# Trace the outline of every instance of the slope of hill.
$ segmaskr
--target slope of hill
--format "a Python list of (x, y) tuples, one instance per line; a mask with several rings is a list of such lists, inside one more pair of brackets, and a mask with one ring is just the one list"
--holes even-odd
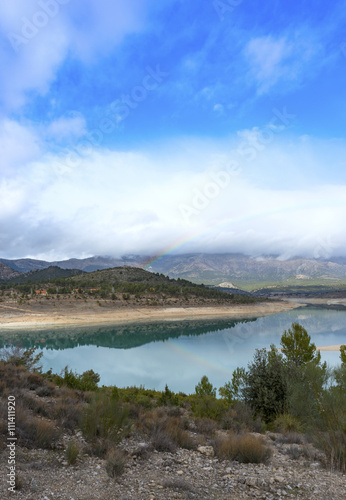
[(31, 272), (29, 271), (44, 269), (52, 265), (52, 263), (40, 260), (26, 258), (13, 260), (0, 258), (0, 262), (6, 265), (15, 271), (22, 273)]
[(198, 282), (216, 284), (222, 281), (230, 281), (236, 286), (241, 288), (248, 282), (259, 283), (263, 282), (274, 283), (289, 281), (303, 284), (304, 280), (318, 280), (322, 282), (339, 281), (346, 281), (346, 265), (324, 260), (297, 258), (286, 260), (282, 260), (272, 257), (253, 258), (238, 254), (225, 254), (221, 255), (211, 254), (194, 254), (181, 256), (170, 256), (153, 264), (150, 270), (164, 272), (173, 277), (178, 276)]
[(171, 279), (161, 274), (156, 274), (140, 268), (128, 266), (121, 266), (123, 267), (118, 267), (91, 272), (74, 278), (73, 282), (77, 284), (85, 282), (96, 285), (106, 284), (127, 283), (139, 284), (144, 283), (152, 285), (156, 285), (164, 283), (174, 284), (178, 283), (181, 286), (195, 286), (190, 281)]
[(13, 270), (13, 269), (1, 262), (0, 263), (0, 280), (8, 280), (17, 276), (19, 276), (19, 273)]
[(197, 297), (202, 297), (210, 299), (220, 299), (224, 301), (245, 302), (255, 301), (255, 299), (251, 296), (234, 293), (224, 292), (215, 288), (194, 283), (184, 279), (176, 279), (157, 273), (155, 274), (144, 269), (127, 266), (97, 271), (90, 273), (81, 275), (65, 280), (65, 284), (80, 289), (96, 288), (105, 296), (115, 292), (123, 292), (139, 296), (144, 293), (154, 294), (158, 296), (164, 295), (173, 296), (186, 296), (191, 295)]
[(136, 268), (144, 268), (155, 273), (162, 273), (173, 278), (183, 278), (196, 283), (215, 285), (226, 282), (231, 282), (235, 287), (248, 290), (275, 285), (295, 285), (306, 286), (315, 285), (346, 284), (346, 259), (342, 257), (336, 257), (330, 260), (320, 259), (295, 258), (283, 260), (273, 256), (269, 256), (254, 258), (241, 254), (201, 254), (169, 255), (157, 260), (144, 256), (124, 256), (119, 259), (108, 257), (92, 257), (85, 259), (72, 259), (53, 263), (28, 259), (11, 260), (0, 259), (0, 261), (18, 271), (30, 270), (34, 268), (43, 269), (53, 265), (66, 269), (79, 269), (87, 272), (124, 266), (130, 266)]
[[(99, 270), (128, 265), (132, 265), (139, 268), (136, 258), (130, 256), (121, 258), (103, 257), (96, 256), (83, 259), (72, 258), (67, 260), (50, 262), (41, 260), (29, 259), (16, 259), (12, 260), (0, 258), (0, 261), (13, 269), (13, 270), (24, 273), (33, 270), (41, 270), (53, 266), (57, 266), (63, 269), (78, 269), (87, 272), (91, 272)], [(138, 263), (142, 260), (138, 257)]]
[(18, 274), (7, 280), (6, 284), (17, 285), (29, 283), (44, 283), (52, 281), (56, 279), (69, 278), (69, 277), (78, 275), (85, 274), (82, 270), (70, 270), (62, 269), (56, 266), (51, 266), (47, 268), (42, 270), (37, 270), (31, 271), (27, 273)]

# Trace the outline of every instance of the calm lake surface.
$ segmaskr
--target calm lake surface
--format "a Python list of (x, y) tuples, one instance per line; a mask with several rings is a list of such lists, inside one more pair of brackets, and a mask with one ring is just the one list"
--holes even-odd
[[(79, 373), (91, 369), (100, 374), (102, 384), (123, 387), (134, 385), (161, 390), (168, 384), (170, 389), (187, 393), (194, 392), (194, 387), (203, 375), (207, 375), (213, 384), (219, 387), (229, 380), (234, 369), (246, 365), (253, 357), (255, 348), (268, 347), (273, 343), (279, 346), (281, 335), (294, 322), (298, 322), (306, 328), (316, 346), (322, 346), (346, 343), (346, 311), (339, 311), (306, 307), (270, 316), (251, 320), (233, 321), (228, 320), (171, 322), (96, 328), (72, 328), (64, 330), (58, 329), (47, 331), (21, 333), (17, 337), (24, 347), (34, 346), (43, 351), (43, 368), (58, 373), (67, 365)], [(340, 364), (339, 352), (322, 352), (322, 359), (333, 365)]]

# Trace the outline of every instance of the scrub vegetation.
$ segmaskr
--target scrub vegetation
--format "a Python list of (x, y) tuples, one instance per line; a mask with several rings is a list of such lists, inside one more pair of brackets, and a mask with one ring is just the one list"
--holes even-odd
[(265, 298), (256, 298), (249, 295), (241, 295), (234, 293), (225, 293), (219, 290), (200, 284), (196, 284), (184, 279), (173, 279), (158, 273), (153, 273), (136, 267), (123, 266), (123, 267), (101, 270), (89, 273), (75, 272), (52, 267), (42, 271), (35, 271), (28, 273), (24, 276), (17, 277), (0, 284), (0, 299), (8, 297), (15, 298), (21, 305), (43, 299), (51, 299), (55, 301), (61, 299), (72, 298), (76, 300), (102, 300), (115, 306), (122, 304), (139, 304), (155, 306), (179, 302), (189, 303), (197, 300), (200, 304), (204, 301), (211, 301), (218, 304), (247, 303), (253, 303), (265, 300)]
[[(174, 452), (179, 448), (193, 450), (205, 445), (213, 448), (215, 456), (220, 460), (238, 461), (244, 463), (268, 463), (272, 453), (259, 434), (267, 431), (280, 432), (282, 441), (291, 444), (290, 455), (297, 460), (305, 451), (297, 446), (310, 443), (321, 450), (325, 467), (346, 471), (346, 346), (341, 347), (341, 365), (331, 370), (323, 363), (307, 332), (301, 325), (294, 323), (281, 337), (280, 351), (273, 344), (269, 350), (258, 349), (248, 367), (235, 370), (231, 380), (217, 391), (205, 374), (197, 384), (193, 394), (175, 393), (166, 386), (162, 392), (141, 387), (99, 387), (100, 376), (91, 370), (78, 375), (67, 367), (59, 375), (50, 371), (43, 373), (39, 365), (41, 355), (36, 355), (34, 348), (25, 350), (16, 348), (2, 350), (0, 365), (0, 415), (1, 449), (5, 449), (7, 433), (7, 395), (16, 396), (16, 430), (19, 446), (56, 450), (63, 434), (70, 436), (66, 451), (67, 462), (71, 466), (83, 458), (81, 452), (104, 458), (109, 476), (116, 478), (125, 470), (127, 457), (118, 444), (134, 435), (141, 436), (145, 444), (135, 453), (143, 458), (155, 450)], [(83, 436), (83, 451), (74, 439), (78, 434)]]

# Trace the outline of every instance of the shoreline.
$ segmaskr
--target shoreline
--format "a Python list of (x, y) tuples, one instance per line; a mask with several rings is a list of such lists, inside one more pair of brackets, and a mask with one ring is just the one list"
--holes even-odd
[(228, 306), (183, 307), (145, 308), (137, 308), (121, 309), (110, 311), (74, 311), (54, 313), (49, 312), (43, 313), (32, 313), (28, 311), (24, 314), (3, 316), (0, 309), (0, 335), (2, 332), (17, 331), (32, 328), (39, 330), (50, 328), (81, 326), (116, 325), (136, 323), (150, 323), (170, 321), (222, 319), (245, 319), (268, 316), (291, 310), (303, 306), (303, 304), (286, 301), (282, 302), (275, 302)]
[(331, 352), (332, 351), (340, 351), (340, 348), (342, 344), (338, 344), (340, 345), (334, 345), (324, 346), (316, 347), (316, 350), (319, 351)]

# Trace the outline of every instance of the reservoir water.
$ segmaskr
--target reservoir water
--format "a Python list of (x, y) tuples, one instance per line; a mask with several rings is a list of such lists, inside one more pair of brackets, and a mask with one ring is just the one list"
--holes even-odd
[[(281, 334), (294, 322), (298, 322), (306, 328), (316, 346), (346, 344), (346, 311), (333, 310), (305, 307), (267, 317), (239, 321), (229, 320), (170, 322), (121, 326), (57, 329), (46, 331), (29, 331), (16, 334), (16, 342), (25, 347), (34, 347), (43, 352), (42, 362), (44, 371), (52, 368), (53, 372), (58, 373), (66, 366), (79, 373), (91, 369), (100, 374), (101, 384), (122, 387), (134, 385), (161, 390), (168, 384), (169, 388), (177, 392), (191, 393), (203, 375), (207, 375), (213, 384), (219, 387), (229, 380), (235, 367), (246, 366), (252, 359), (256, 348), (270, 347), (273, 343), (279, 348)], [(322, 352), (322, 360), (326, 360), (330, 366), (340, 364), (339, 352)]]

